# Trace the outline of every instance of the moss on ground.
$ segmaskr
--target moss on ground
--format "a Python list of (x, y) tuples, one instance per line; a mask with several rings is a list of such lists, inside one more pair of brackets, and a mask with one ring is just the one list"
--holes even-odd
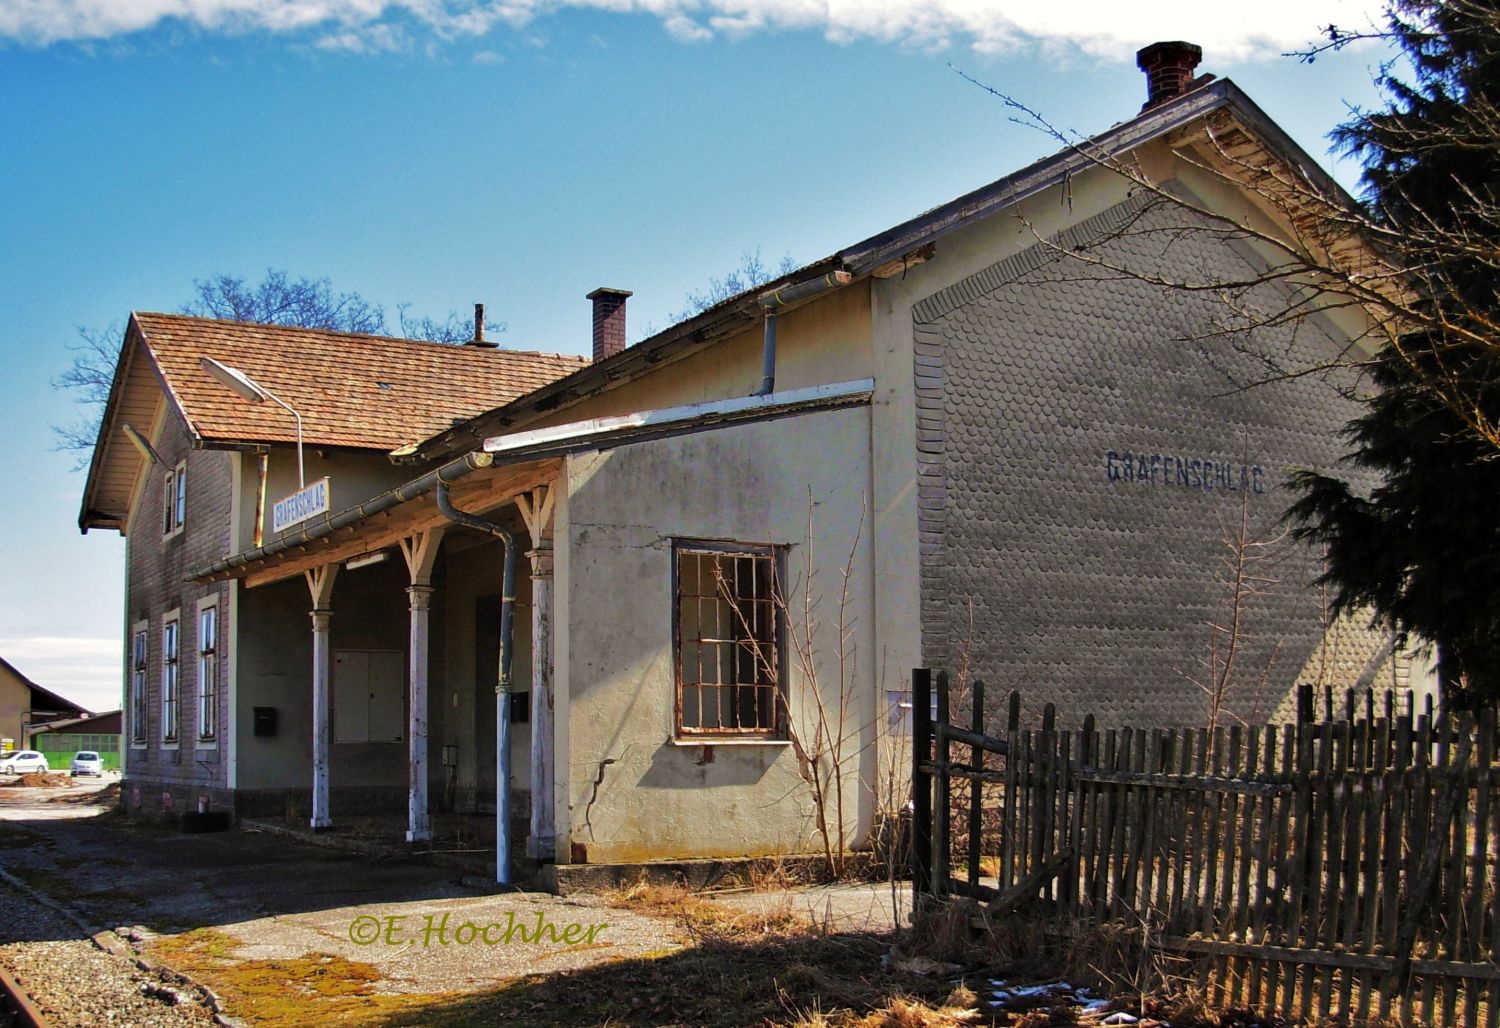
[(374, 965), (329, 954), (311, 952), (295, 958), (239, 960), (234, 955), (241, 942), (220, 929), (202, 928), (172, 936), (162, 936), (147, 946), (152, 957), (210, 987), (224, 1000), (230, 1014), (245, 1023), (259, 1025), (358, 1025), (390, 1023), (397, 1015), (451, 1002), (452, 994), (390, 994), (376, 990), (383, 977)]

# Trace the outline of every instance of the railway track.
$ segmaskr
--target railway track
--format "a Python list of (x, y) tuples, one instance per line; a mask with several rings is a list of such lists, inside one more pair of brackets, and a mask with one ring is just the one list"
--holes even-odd
[(0, 1028), (51, 1028), (51, 1023), (42, 1013), (31, 998), (9, 972), (0, 967)]

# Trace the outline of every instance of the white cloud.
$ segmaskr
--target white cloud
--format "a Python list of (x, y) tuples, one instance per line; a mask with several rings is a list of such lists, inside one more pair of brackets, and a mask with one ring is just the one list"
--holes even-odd
[(170, 22), (210, 32), (260, 31), (275, 34), (311, 34), (319, 46), (370, 52), (387, 50), (406, 41), (406, 26), (420, 27), (445, 40), (485, 36), (498, 26), (517, 28), (562, 9), (654, 16), (671, 36), (686, 43), (779, 29), (817, 31), (832, 42), (874, 41), (929, 49), (958, 46), (990, 54), (1060, 44), (1089, 56), (1114, 60), (1128, 58), (1139, 45), (1157, 39), (1188, 39), (1201, 45), (1217, 65), (1274, 55), (1309, 41), (1323, 24), (1365, 27), (1380, 8), (1375, 0), (1266, 0), (1258, 4), (1212, 5), (1196, 0), (1162, 0), (1144, 5), (1113, 0), (1076, 0), (1070, 3), (1037, 3), (1032, 0), (0, 0), (0, 37), (41, 44), (114, 38)]
[(67, 637), (34, 636), (0, 640), (0, 654), (19, 671), (37, 684), (94, 711), (113, 710), (120, 706), (122, 689), (123, 645), (119, 640)]

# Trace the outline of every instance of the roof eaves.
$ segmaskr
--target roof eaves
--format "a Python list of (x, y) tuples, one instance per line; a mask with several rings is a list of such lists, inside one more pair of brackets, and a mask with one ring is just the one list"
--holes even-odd
[(1231, 81), (1221, 78), (1172, 101), (1065, 148), (986, 185), (840, 251), (840, 257), (851, 272), (858, 275), (973, 222), (1055, 186), (1069, 176), (1160, 137), (1245, 95)]
[(857, 277), (967, 225), (1054, 186), (1071, 175), (1172, 132), (1219, 109), (1228, 107), (1280, 155), (1306, 172), (1318, 186), (1343, 197), (1349, 196), (1310, 156), (1230, 79), (1218, 79), (951, 201), (773, 281), (756, 286), (615, 355), (420, 442), (391, 452), (394, 463), (422, 463), (447, 457), (529, 417), (603, 390), (681, 354), (702, 346), (761, 316), (755, 298), (788, 283), (830, 270), (848, 270)]
[(91, 527), (123, 529), (123, 519), (129, 512), (105, 512), (93, 510), (91, 503), (102, 467), (114, 438), (119, 401), (133, 368), (137, 346), (146, 356), (147, 363), (163, 392), (184, 422), (193, 445), (200, 446), (202, 441), (197, 429), (150, 348), (149, 341), (135, 311), (131, 311), (98, 434), (90, 461), (79, 518), (80, 532), (86, 534)]
[(3, 657), (0, 657), (0, 666), (7, 670), (29, 688), (37, 689), (42, 688)]
[(684, 434), (748, 420), (765, 420), (868, 403), (874, 388), (874, 381), (868, 379), (759, 396), (709, 402), (556, 426), (517, 436), (504, 436), (486, 442), (485, 451), (469, 453), (353, 507), (325, 517), (260, 548), (233, 555), (187, 573), (185, 582), (208, 581), (343, 530), (419, 497), (436, 488), (439, 482), (449, 483), (482, 468), (501, 467), (561, 457), (571, 453)]
[(6, 669), (18, 679), (21, 683), (34, 692), (40, 693), (48, 700), (63, 708), (89, 713), (87, 708), (65, 698), (49, 689), (38, 684), (32, 680), (4, 658), (0, 656), (0, 666)]
[(797, 280), (843, 268), (836, 254), (734, 295), (690, 318), (601, 361), (591, 363), (570, 374), (432, 436), (392, 452), (391, 457), (396, 464), (420, 464), (454, 455), (456, 451), (481, 444), (486, 438), (518, 422), (604, 390), (635, 377), (656, 366), (685, 355), (760, 319), (759, 296)]

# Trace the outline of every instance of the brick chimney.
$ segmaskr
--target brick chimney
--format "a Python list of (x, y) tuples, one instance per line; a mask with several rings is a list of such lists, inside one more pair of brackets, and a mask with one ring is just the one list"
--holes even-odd
[(593, 302), (593, 361), (597, 362), (622, 351), (626, 348), (626, 299), (632, 295), (631, 291), (601, 287), (587, 294), (587, 298)]
[(1154, 43), (1137, 51), (1137, 67), (1146, 73), (1148, 81), (1148, 97), (1141, 110), (1148, 110), (1170, 101), (1187, 92), (1194, 80), (1194, 71), (1202, 58), (1202, 51), (1199, 46), (1183, 41), (1168, 41)]

